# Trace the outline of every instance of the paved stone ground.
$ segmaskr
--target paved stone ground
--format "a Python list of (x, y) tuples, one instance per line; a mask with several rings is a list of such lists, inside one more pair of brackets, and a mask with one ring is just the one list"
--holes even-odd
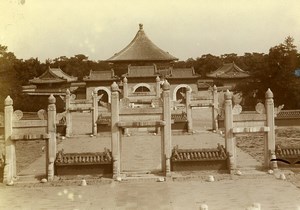
[[(231, 176), (227, 174), (220, 174), (210, 171), (196, 173), (191, 176), (178, 175), (179, 179), (170, 180), (163, 182), (156, 182), (152, 179), (144, 179), (125, 181), (120, 183), (109, 180), (108, 182), (104, 181), (94, 182), (88, 180), (88, 186), (85, 187), (79, 186), (80, 180), (74, 181), (70, 184), (62, 182), (54, 184), (49, 183), (45, 184), (33, 184), (17, 185), (12, 187), (0, 185), (0, 209), (199, 209), (200, 204), (206, 203), (210, 209), (245, 209), (253, 203), (256, 202), (261, 204), (262, 209), (284, 209), (300, 209), (300, 189), (288, 181), (284, 181), (277, 178), (273, 175), (268, 175), (264, 172), (254, 170), (260, 164), (246, 153), (238, 149), (237, 151), (239, 160), (238, 164), (243, 174), (242, 176)], [(75, 128), (81, 128), (74, 130), (74, 137), (65, 140), (59, 145), (59, 149), (63, 148), (67, 152), (101, 151), (105, 147), (110, 148), (110, 139), (108, 135), (104, 135), (95, 137), (89, 137), (90, 125), (84, 122), (89, 119), (89, 115), (81, 115), (77, 114), (73, 116), (82, 119), (73, 124)], [(220, 135), (208, 132), (199, 128), (196, 134), (183, 136), (179, 135), (173, 136), (173, 145), (179, 145), (180, 148), (207, 148), (216, 147), (217, 143), (224, 144), (224, 140)], [(44, 164), (45, 157), (41, 157), (26, 169), (21, 171), (20, 175), (38, 174), (44, 174), (45, 165)], [(132, 136), (125, 139), (135, 144), (141, 140), (139, 136)], [(216, 182), (210, 182), (204, 181), (209, 174), (213, 174), (216, 178)], [(146, 138), (161, 138), (158, 136), (146, 135)], [(146, 163), (140, 160), (141, 165)]]
[(206, 203), (211, 210), (221, 210), (228, 209), (232, 210), (245, 209), (253, 203), (260, 203), (262, 209), (281, 210), (295, 210), (299, 209), (300, 203), (300, 196), (299, 189), (287, 181), (275, 180), (272, 176), (252, 179), (246, 179), (224, 180), (213, 182), (194, 181), (170, 182), (137, 182), (102, 184), (96, 184), (84, 187), (79, 186), (33, 187), (0, 187), (0, 209), (94, 209), (199, 209), (200, 204)]

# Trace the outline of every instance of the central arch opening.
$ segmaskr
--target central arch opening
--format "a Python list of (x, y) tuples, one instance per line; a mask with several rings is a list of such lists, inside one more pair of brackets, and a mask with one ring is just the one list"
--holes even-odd
[(178, 89), (176, 93), (176, 98), (178, 102), (179, 100), (180, 104), (185, 104), (186, 100), (186, 87), (182, 87)]
[(100, 107), (101, 105), (101, 103), (108, 103), (109, 102), (109, 98), (108, 93), (104, 90), (99, 90), (98, 93), (98, 97), (100, 98), (98, 104), (99, 102)]
[(150, 92), (150, 89), (148, 87), (144, 86), (142, 86), (138, 87), (135, 91), (135, 93), (143, 93)]

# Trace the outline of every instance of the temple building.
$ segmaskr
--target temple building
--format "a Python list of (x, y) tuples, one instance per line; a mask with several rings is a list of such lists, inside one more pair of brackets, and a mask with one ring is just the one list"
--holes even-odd
[(197, 81), (200, 77), (200, 75), (196, 74), (193, 68), (181, 68), (179, 69), (173, 68), (173, 63), (179, 59), (156, 46), (148, 37), (144, 31), (142, 24), (139, 24), (139, 29), (133, 40), (123, 49), (107, 60), (112, 64), (112, 68), (118, 73), (123, 73), (122, 75), (123, 81), (125, 77), (128, 83), (129, 93), (133, 93), (150, 92), (154, 92), (158, 78), (162, 83), (166, 78), (171, 83), (171, 99), (175, 101), (183, 96), (179, 93), (189, 85), (195, 95), (198, 91)]
[(226, 88), (227, 89), (233, 89), (235, 88), (237, 84), (244, 82), (250, 77), (250, 74), (240, 68), (233, 62), (234, 63), (227, 63), (220, 67), (216, 70), (207, 74), (206, 76), (209, 78), (213, 79), (215, 85), (216, 84), (218, 86), (222, 86)]
[[(23, 87), (23, 93), (25, 93), (29, 95), (40, 95), (49, 96), (50, 94), (57, 95), (65, 95), (67, 89), (69, 89), (72, 91), (79, 88), (71, 84), (77, 81), (77, 77), (74, 77), (69, 75), (64, 72), (59, 68), (51, 68), (49, 67), (43, 74), (30, 80), (29, 81), (30, 85), (24, 86)], [(73, 86), (74, 88), (71, 87)]]
[(91, 70), (88, 76), (84, 77), (83, 80), (85, 82), (86, 86), (86, 98), (87, 100), (91, 100), (93, 91), (97, 91), (98, 95), (102, 95), (100, 100), (106, 103), (110, 102), (110, 97), (111, 93), (110, 88), (111, 84), (115, 81), (119, 81), (121, 79), (116, 75), (115, 74), (113, 68), (112, 70), (102, 71), (95, 71)]

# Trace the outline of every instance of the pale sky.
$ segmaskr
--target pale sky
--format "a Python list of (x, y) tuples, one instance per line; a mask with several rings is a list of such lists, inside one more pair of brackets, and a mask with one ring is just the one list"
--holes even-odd
[(227, 53), (236, 53), (241, 56), (246, 52), (255, 52), (268, 53), (269, 48), (283, 42), (285, 38), (289, 35), (295, 39), (295, 43), (300, 50), (300, 0), (294, 0), (154, 0), (0, 0), (0, 44), (7, 46), (9, 51), (14, 52), (18, 58), (27, 59), (31, 57), (38, 58), (43, 62), (48, 58), (53, 59), (60, 56), (73, 56), (77, 54), (84, 54), (93, 60), (105, 60), (121, 50), (133, 39), (138, 30), (138, 24), (143, 23), (145, 32), (152, 41), (163, 50), (182, 60), (199, 57), (204, 54), (209, 54), (219, 55)]

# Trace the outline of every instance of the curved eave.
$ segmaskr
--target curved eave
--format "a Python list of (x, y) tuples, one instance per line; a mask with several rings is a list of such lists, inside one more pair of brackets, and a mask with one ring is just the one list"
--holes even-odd
[(33, 79), (28, 81), (33, 84), (48, 84), (52, 83), (50, 84), (57, 83), (70, 83), (66, 80), (39, 80)]
[(201, 77), (200, 75), (198, 76), (189, 76), (183, 77), (185, 76), (181, 77), (176, 77), (170, 76), (166, 76), (167, 79), (197, 79)]
[(219, 76), (209, 75), (205, 75), (209, 78), (218, 79), (242, 79), (252, 77), (250, 75), (240, 76)]
[(97, 79), (83, 78), (83, 81), (89, 82), (100, 81), (115, 81), (119, 80), (119, 78), (115, 78), (105, 79)]

